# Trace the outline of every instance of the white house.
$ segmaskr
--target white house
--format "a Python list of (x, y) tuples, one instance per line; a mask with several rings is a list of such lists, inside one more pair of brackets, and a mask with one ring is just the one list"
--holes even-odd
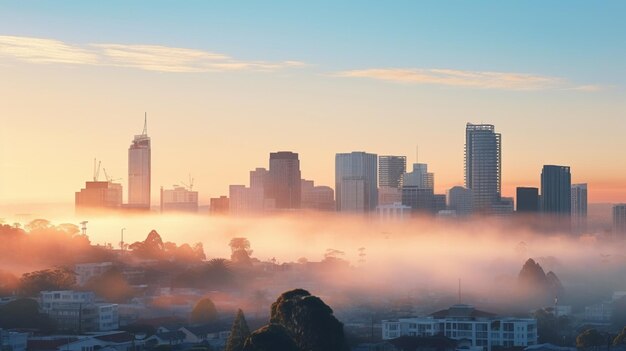
[(448, 309), (436, 312), (426, 317), (405, 318), (393, 320), (382, 320), (382, 336), (384, 340), (392, 339), (402, 336), (430, 336), (441, 335), (458, 340), (465, 340), (471, 342), (472, 348), (481, 348), (486, 351), (490, 351), (493, 346), (511, 347), (516, 346), (528, 346), (537, 344), (537, 320), (530, 318), (499, 317), (493, 314), (478, 310), (469, 305), (457, 304)]

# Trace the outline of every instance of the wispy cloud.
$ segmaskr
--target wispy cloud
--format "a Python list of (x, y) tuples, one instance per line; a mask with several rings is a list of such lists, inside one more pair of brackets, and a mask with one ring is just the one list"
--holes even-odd
[(599, 86), (595, 85), (575, 86), (563, 78), (523, 73), (480, 71), (471, 71), (448, 69), (428, 69), (414, 68), (410, 69), (390, 68), (377, 68), (373, 69), (351, 70), (334, 73), (337, 77), (366, 78), (403, 83), (441, 85), (485, 89), (524, 90), (569, 89), (587, 91), (600, 90)]
[(252, 61), (236, 59), (224, 54), (193, 49), (151, 45), (104, 44), (96, 43), (85, 45), (75, 45), (56, 40), (27, 37), (9, 36), (0, 36), (0, 56), (3, 56), (34, 63), (57, 63), (91, 65), (126, 67), (159, 72), (209, 72), (232, 71), (273, 71), (286, 68), (304, 66), (304, 62), (294, 61)]

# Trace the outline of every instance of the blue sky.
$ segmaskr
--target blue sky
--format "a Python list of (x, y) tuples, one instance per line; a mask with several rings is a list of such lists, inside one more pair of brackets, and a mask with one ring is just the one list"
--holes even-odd
[(599, 2), (579, 1), (387, 1), (314, 1), (306, 3), (298, 1), (183, 1), (114, 1), (96, 2), (74, 1), (1, 1), (0, 6), (0, 33), (51, 38), (77, 43), (104, 42), (154, 44), (211, 50), (243, 58), (259, 58), (269, 60), (291, 59), (318, 65), (320, 70), (350, 69), (372, 67), (417, 67), (524, 72), (566, 77), (573, 80), (598, 84), (621, 85), (625, 80), (626, 45), (622, 44), (626, 36), (626, 3), (622, 1)]

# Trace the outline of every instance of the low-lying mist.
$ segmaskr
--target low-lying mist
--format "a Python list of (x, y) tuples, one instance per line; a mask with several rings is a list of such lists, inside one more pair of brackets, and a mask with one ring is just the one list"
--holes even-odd
[[(456, 303), (460, 298), (462, 302), (486, 305), (499, 310), (514, 309), (524, 287), (520, 286), (518, 275), (526, 260), (532, 257), (546, 272), (553, 271), (564, 287), (564, 292), (558, 292), (560, 301), (580, 307), (587, 303), (610, 298), (613, 291), (626, 289), (626, 261), (623, 242), (590, 235), (577, 236), (561, 233), (538, 233), (522, 219), (513, 220), (480, 218), (461, 220), (423, 218), (383, 223), (376, 218), (307, 212), (289, 214), (248, 217), (186, 215), (182, 214), (144, 215), (105, 215), (88, 217), (87, 234), (93, 246), (109, 244), (118, 249), (123, 227), (125, 242), (129, 244), (144, 240), (151, 230), (156, 230), (165, 241), (181, 244), (202, 242), (207, 259), (231, 257), (230, 241), (234, 238), (247, 238), (250, 243), (251, 257), (284, 269), (268, 281), (252, 281), (241, 289), (277, 291), (284, 288), (304, 287), (336, 304), (355, 303), (355, 298), (371, 303), (384, 302), (399, 298), (440, 298), (443, 303)], [(15, 262), (0, 258), (0, 269), (20, 274), (30, 270), (44, 268)], [(285, 269), (287, 262), (299, 267), (316, 262), (340, 263), (310, 272), (300, 269)], [(64, 218), (75, 224), (84, 219)], [(26, 257), (32, 253), (24, 252), (19, 256)], [(60, 224), (52, 217), (51, 222)]]

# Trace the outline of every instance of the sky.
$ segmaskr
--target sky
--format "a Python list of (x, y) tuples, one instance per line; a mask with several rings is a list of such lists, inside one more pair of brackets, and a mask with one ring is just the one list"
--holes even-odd
[(626, 202), (626, 45), (625, 1), (541, 1), (506, 2), (494, 1), (264, 1), (103, 1), (0, 1), (0, 205), (31, 203), (73, 203), (75, 193), (92, 177), (94, 157), (127, 188), (127, 150), (134, 135), (142, 132), (144, 112), (148, 114), (148, 133), (152, 139), (152, 202), (157, 204), (159, 187), (182, 183), (191, 173), (202, 204), (210, 198), (228, 194), (228, 184), (247, 184), (250, 169), (268, 166), (269, 152), (288, 150), (300, 153), (302, 176), (321, 185), (334, 185), (334, 153), (364, 151), (385, 155), (407, 155), (409, 164), (415, 162), (417, 145), (420, 159), (435, 175), (435, 190), (440, 193), (463, 182), (463, 155), (465, 123), (492, 123), (502, 135), (503, 196), (514, 196), (515, 186), (538, 186), (542, 164), (571, 165), (573, 182), (588, 182), (590, 202)]

